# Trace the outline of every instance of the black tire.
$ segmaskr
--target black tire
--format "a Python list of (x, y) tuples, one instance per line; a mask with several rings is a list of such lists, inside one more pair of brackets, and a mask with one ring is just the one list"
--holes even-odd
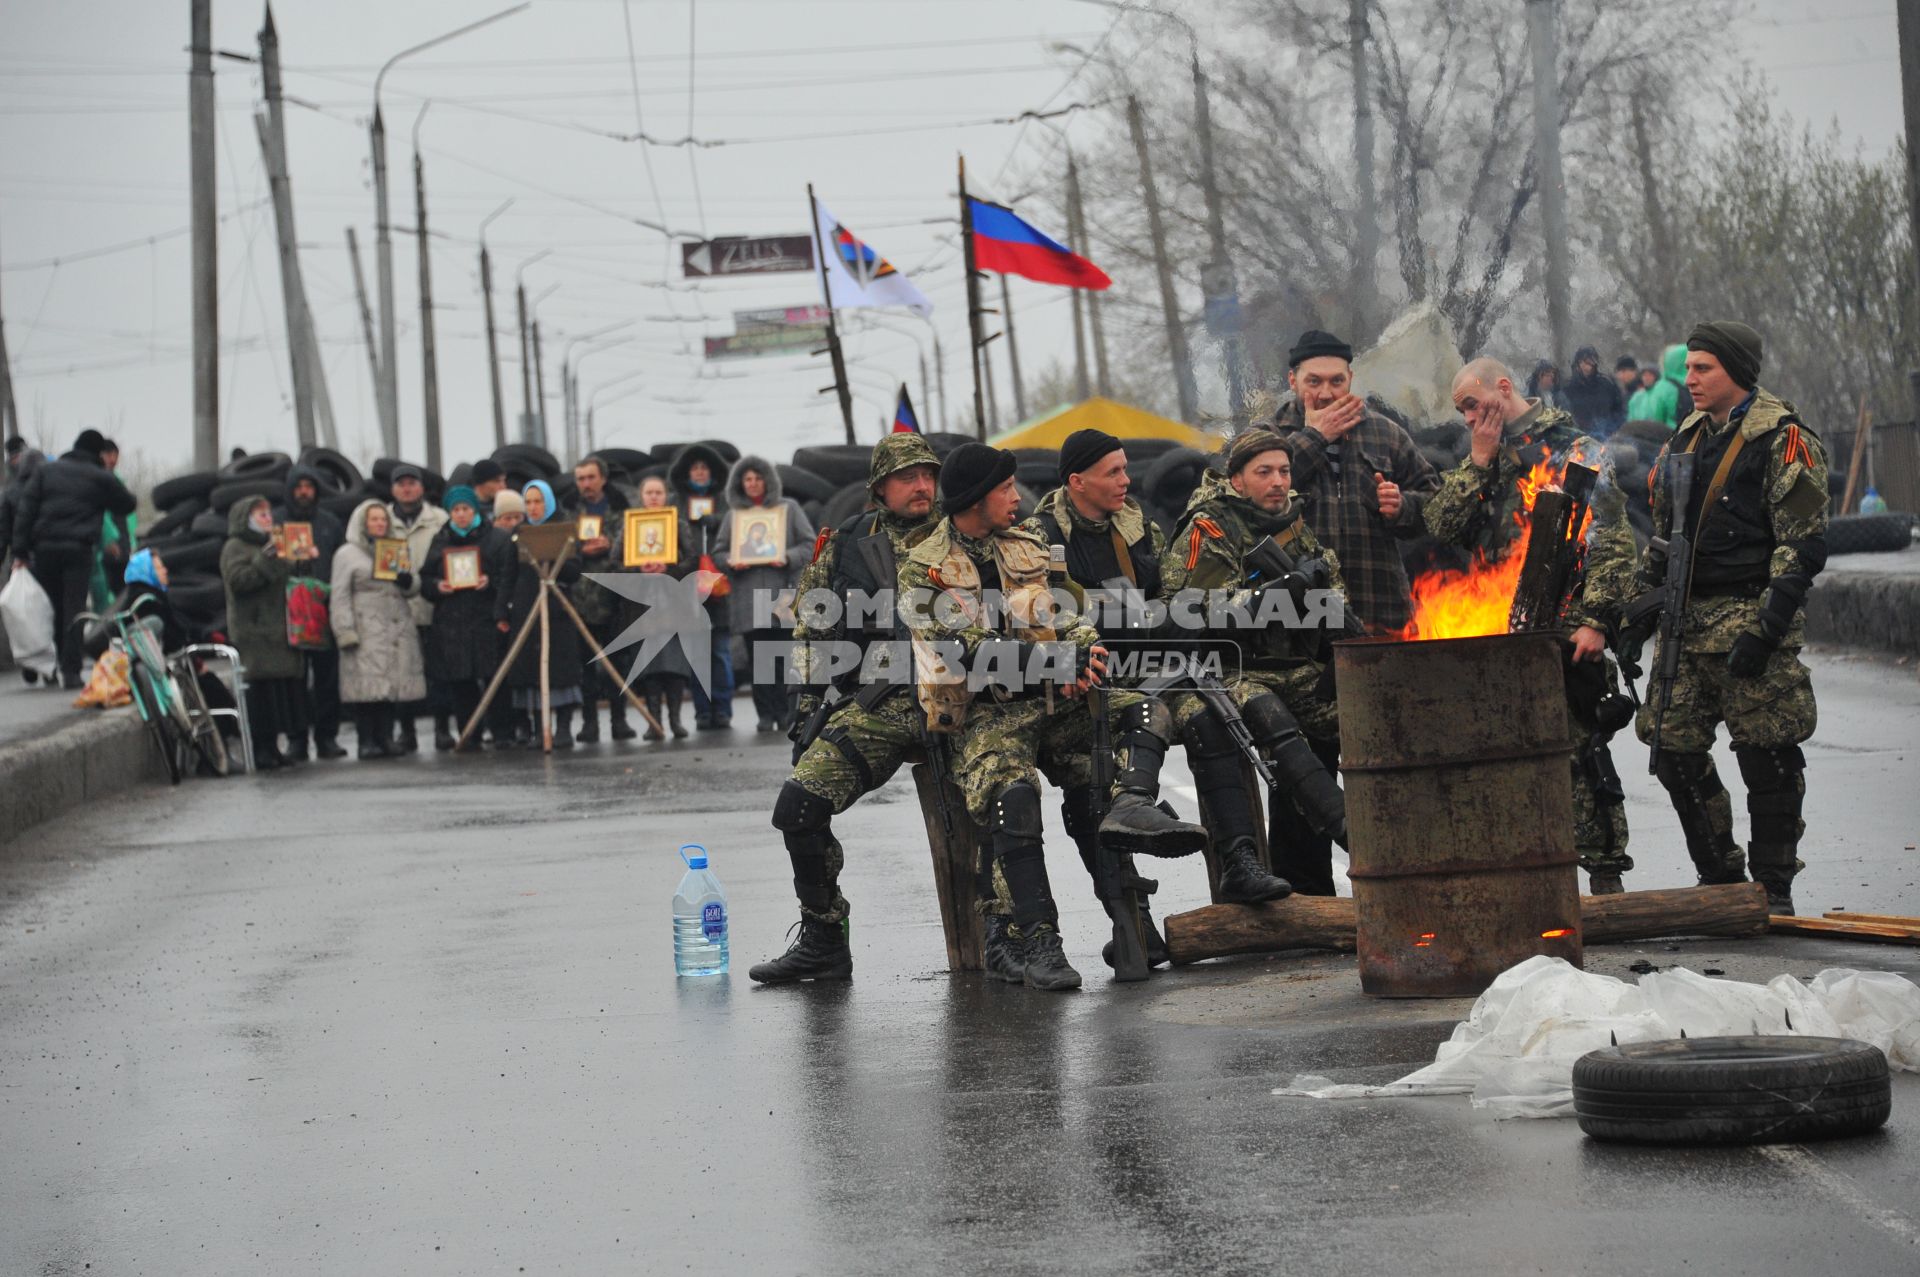
[(715, 438), (698, 441), (704, 446), (712, 450), (722, 458), (729, 468), (739, 461), (742, 454), (738, 446), (728, 440)]
[(322, 496), (320, 503), (322, 509), (343, 520), (348, 519), (359, 504), (371, 496), (364, 481), (344, 493)]
[(1127, 456), (1130, 470), (1143, 473), (1146, 466), (1169, 452), (1186, 446), (1177, 440), (1156, 438), (1123, 438), (1122, 443)]
[(1636, 1043), (1593, 1051), (1576, 1062), (1573, 1074), (1574, 1109), (1583, 1132), (1597, 1139), (1642, 1144), (1714, 1144), (1790, 1142), (1867, 1133), (1885, 1124), (1892, 1106), (1887, 1058), (1877, 1047), (1844, 1039), (1776, 1036), (1733, 1036)]
[(655, 444), (647, 450), (653, 465), (670, 466), (681, 450), (688, 446), (691, 441), (674, 441)]
[(561, 471), (560, 461), (545, 448), (535, 444), (513, 443), (497, 448), (491, 458), (504, 468), (538, 471), (534, 477), (547, 478)]
[(825, 503), (821, 516), (821, 526), (839, 529), (851, 522), (868, 506), (869, 493), (864, 483), (845, 485)]
[(870, 472), (872, 447), (863, 445), (828, 445), (799, 448), (794, 452), (792, 465), (811, 472), (836, 488), (852, 484), (864, 484)]
[(1437, 471), (1443, 474), (1456, 468), (1458, 460), (1448, 449), (1434, 444), (1420, 445), (1419, 450), (1428, 463)]
[(140, 531), (142, 542), (158, 541), (188, 530), (195, 517), (209, 510), (205, 499), (194, 499), (179, 503), (167, 509), (166, 515)]
[(196, 576), (174, 577), (168, 591), (169, 602), (176, 612), (203, 620), (212, 617), (225, 607), (225, 590), (223, 581), (216, 576)]
[(617, 467), (627, 472), (630, 477), (654, 463), (649, 451), (624, 447), (612, 446), (597, 449), (596, 455), (600, 456), (609, 466)]
[(1142, 501), (1176, 518), (1184, 509), (1202, 474), (1214, 456), (1196, 449), (1180, 447), (1168, 451), (1151, 463), (1137, 482)]
[(810, 502), (824, 502), (830, 500), (840, 486), (801, 467), (790, 465), (776, 465), (785, 497), (791, 497), (804, 505)]
[(217, 472), (223, 484), (241, 480), (260, 479), (283, 480), (292, 463), (292, 458), (282, 452), (262, 452), (248, 454), (230, 461)]
[(188, 523), (187, 532), (192, 536), (198, 538), (224, 537), (228, 529), (228, 515), (205, 509)]
[(170, 510), (188, 501), (206, 502), (214, 489), (222, 482), (216, 471), (188, 473), (162, 482), (152, 489), (153, 504), (158, 508)]
[(1905, 549), (1912, 540), (1912, 521), (1905, 513), (1880, 515), (1840, 515), (1830, 519), (1826, 530), (1826, 544), (1829, 554), (1842, 554), (1897, 551)]
[(1675, 432), (1665, 422), (1641, 419), (1626, 421), (1614, 433), (1614, 438), (1632, 441), (1643, 453), (1651, 461), (1672, 438)]
[(352, 460), (339, 451), (311, 444), (300, 452), (299, 463), (321, 474), (329, 482), (323, 496), (359, 489), (364, 476)]
[[(264, 496), (271, 500), (284, 499), (286, 486), (284, 476), (271, 478), (247, 478), (224, 482), (210, 493), (209, 505), (212, 511), (224, 518), (236, 501)], [(223, 522), (221, 532), (226, 529)]]
[(923, 433), (923, 437), (938, 457), (943, 459), (956, 448), (965, 443), (976, 441), (974, 435), (958, 432), (935, 431)]
[(448, 486), (469, 485), (473, 463), (463, 461), (455, 466), (447, 476)]
[(177, 538), (167, 543), (148, 546), (166, 565), (170, 574), (184, 575), (199, 572), (217, 572), (224, 539), (195, 537)]
[(1023, 461), (1016, 464), (1016, 477), (1019, 483), (1035, 489), (1043, 494), (1061, 485), (1056, 462), (1051, 464), (1035, 461)]
[(1630, 439), (1617, 435), (1605, 444), (1605, 449), (1612, 461), (1617, 475), (1624, 475), (1639, 467), (1641, 456), (1641, 447)]

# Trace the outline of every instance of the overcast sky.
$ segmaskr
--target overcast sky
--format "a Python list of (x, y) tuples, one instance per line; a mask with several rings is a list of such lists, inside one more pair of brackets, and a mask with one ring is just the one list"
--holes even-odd
[[(1059, 156), (1053, 133), (981, 122), (1076, 99), (1075, 58), (1054, 45), (1092, 47), (1116, 15), (1075, 0), (579, 0), (536, 0), (532, 9), (398, 65), (384, 84), (394, 225), (412, 229), (411, 132), (428, 97), (420, 134), (428, 176), (442, 412), (448, 465), (492, 448), (476, 239), (480, 221), (510, 197), (513, 206), (490, 227), (499, 322), (510, 330), (514, 268), (535, 252), (552, 251), (525, 271), (542, 320), (551, 430), (559, 436), (559, 364), (571, 340), (627, 320), (632, 341), (598, 350), (583, 365), (603, 444), (721, 436), (776, 454), (842, 437), (823, 357), (703, 362), (700, 337), (731, 331), (732, 311), (816, 301), (818, 286), (800, 274), (688, 287), (675, 248), (630, 217), (710, 235), (804, 232), (806, 185), (932, 297), (956, 419), (967, 411), (963, 283), (954, 246), (954, 156), (964, 150), (980, 193), (1011, 198), (1019, 178)], [(186, 74), (188, 0), (9, 0), (0, 74), (0, 294), (21, 413), (30, 435), (64, 448), (80, 428), (97, 425), (165, 471), (191, 454)], [(303, 262), (344, 448), (364, 462), (378, 451), (377, 417), (343, 234), (356, 226), (371, 290), (374, 216), (366, 133), (374, 71), (391, 54), (503, 8), (509, 0), (286, 0), (275, 8), (288, 95), (291, 164)], [(257, 66), (218, 60), (222, 447), (296, 448), (272, 219), (250, 113), (260, 91)], [(1901, 131), (1892, 0), (1756, 0), (1736, 36), (1747, 61), (1768, 75), (1783, 109), (1883, 155)], [(879, 329), (850, 336), (858, 430), (871, 440), (901, 378), (919, 395), (918, 356), (933, 330), (904, 314), (886, 314)], [(415, 238), (394, 235), (403, 452), (424, 457)], [(1071, 354), (1064, 290), (1015, 284), (1022, 353), (1030, 371)], [(261, 7), (214, 0), (214, 47), (253, 54)], [(647, 133), (737, 141), (703, 150), (648, 148), (600, 135), (635, 132), (634, 76)], [(1075, 135), (1115, 127), (1111, 119), (1083, 115), (1064, 121)], [(1134, 16), (1115, 39), (1152, 39), (1155, 22)], [(131, 242), (137, 246), (51, 267), (39, 264)], [(520, 370), (503, 369), (512, 421)], [(629, 63), (623, 12), (632, 14), (635, 59)]]

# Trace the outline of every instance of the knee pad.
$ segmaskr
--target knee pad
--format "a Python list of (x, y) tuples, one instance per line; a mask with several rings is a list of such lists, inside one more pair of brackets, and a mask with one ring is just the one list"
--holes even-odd
[(1171, 712), (1162, 701), (1154, 697), (1149, 697), (1128, 711), (1121, 724), (1123, 734), (1150, 736), (1162, 751), (1173, 736), (1173, 721)]
[(1735, 746), (1734, 751), (1741, 775), (1750, 795), (1792, 786), (1805, 768), (1804, 754), (1798, 744), (1784, 747)]
[(1090, 787), (1073, 787), (1063, 793), (1061, 809), (1064, 825), (1069, 836), (1078, 842), (1084, 837), (1093, 836), (1097, 831), (1097, 822), (1092, 818), (1096, 802), (1096, 792)]
[(1037, 843), (1042, 837), (1042, 812), (1039, 793), (1031, 782), (1019, 781), (1005, 787), (991, 804), (988, 814), (987, 827), (994, 834)]
[(813, 794), (796, 781), (788, 780), (783, 786), (776, 800), (771, 819), (772, 826), (786, 833), (804, 834), (824, 831), (828, 826), (832, 813), (832, 804), (825, 799)]
[(1242, 707), (1241, 712), (1257, 744), (1264, 750), (1270, 751), (1278, 745), (1303, 734), (1300, 725), (1277, 694), (1269, 691), (1257, 694)]
[(1212, 759), (1239, 755), (1239, 749), (1225, 727), (1210, 708), (1203, 707), (1185, 726), (1182, 735), (1187, 749), (1197, 759)]
[(1656, 762), (1655, 775), (1663, 786), (1671, 795), (1706, 800), (1722, 790), (1711, 756), (1706, 753), (1684, 753), (1663, 749)]

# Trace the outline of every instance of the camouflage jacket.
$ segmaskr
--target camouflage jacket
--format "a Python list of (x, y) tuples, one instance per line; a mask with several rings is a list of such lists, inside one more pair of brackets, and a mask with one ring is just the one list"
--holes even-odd
[[(816, 653), (827, 649), (823, 645), (856, 637), (849, 633), (849, 612), (844, 606), (810, 607), (809, 596), (827, 592), (839, 596), (838, 603), (845, 604), (846, 573), (841, 572), (841, 555), (854, 553), (853, 544), (873, 532), (885, 533), (891, 543), (896, 563), (903, 563), (911, 543), (934, 525), (932, 517), (905, 518), (876, 507), (837, 529), (823, 528), (816, 539), (813, 558), (800, 575), (797, 583), (792, 668), (794, 681), (810, 685), (815, 681), (810, 677)], [(876, 589), (892, 589), (894, 581), (872, 582)]]
[[(1795, 577), (1809, 585), (1824, 563), (1829, 494), (1828, 460), (1822, 442), (1800, 422), (1792, 405), (1758, 387), (1743, 411), (1737, 410), (1717, 426), (1703, 410), (1689, 415), (1660, 454), (1649, 476), (1653, 502), (1653, 526), (1663, 531), (1671, 527), (1670, 491), (1664, 479), (1666, 459), (1674, 450), (1723, 453), (1716, 445), (1737, 428), (1747, 448), (1764, 443), (1764, 463), (1756, 463), (1758, 509), (1748, 512), (1750, 522), (1766, 528), (1773, 544), (1764, 572), (1770, 583)], [(1687, 606), (1682, 645), (1687, 653), (1725, 653), (1741, 633), (1763, 634), (1758, 620), (1766, 601), (1766, 590), (1756, 588), (1749, 596), (1718, 594), (1697, 585)], [(1703, 555), (1712, 555), (1715, 525), (1739, 517), (1735, 497), (1740, 485), (1731, 484), (1711, 515), (1702, 516), (1694, 532), (1696, 581)], [(1642, 590), (1654, 587), (1664, 570), (1664, 561), (1651, 548), (1639, 564), (1633, 585)], [(1781, 645), (1794, 649), (1804, 645), (1804, 609), (1797, 610)], [(1710, 466), (1697, 468), (1694, 481), (1696, 506), (1712, 477)]]
[(1429, 533), (1444, 543), (1478, 550), (1488, 561), (1497, 562), (1516, 549), (1526, 527), (1527, 505), (1524, 482), (1543, 461), (1561, 465), (1570, 460), (1599, 469), (1599, 479), (1591, 499), (1592, 522), (1588, 532), (1584, 570), (1568, 605), (1565, 621), (1568, 629), (1585, 625), (1611, 632), (1617, 626), (1620, 611), (1633, 593), (1633, 573), (1638, 551), (1612, 461), (1602, 443), (1582, 433), (1569, 413), (1534, 400), (1528, 412), (1508, 425), (1502, 446), (1489, 466), (1476, 466), (1470, 456), (1442, 476), (1439, 490), (1428, 499), (1422, 511)]
[[(1222, 592), (1235, 605), (1245, 605), (1254, 598), (1244, 557), (1262, 537), (1278, 537), (1295, 560), (1323, 559), (1331, 571), (1331, 588), (1345, 597), (1345, 586), (1337, 556), (1320, 543), (1302, 516), (1302, 503), (1292, 501), (1280, 512), (1268, 514), (1234, 491), (1226, 477), (1208, 469), (1191, 498), (1181, 524), (1162, 554), (1161, 571), (1163, 594), (1173, 603), (1169, 627), (1178, 627), (1181, 614), (1194, 614), (1178, 600), (1182, 591)], [(1323, 632), (1269, 625), (1257, 631), (1251, 644), (1246, 629), (1207, 630), (1194, 636), (1225, 637), (1241, 643), (1247, 662), (1283, 666), (1317, 658), (1323, 647)]]

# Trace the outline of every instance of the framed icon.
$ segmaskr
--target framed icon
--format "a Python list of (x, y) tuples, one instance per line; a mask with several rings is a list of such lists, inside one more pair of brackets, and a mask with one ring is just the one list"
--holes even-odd
[(288, 522), (273, 529), (277, 552), (281, 557), (292, 560), (302, 560), (314, 557), (315, 545), (311, 522)]
[(444, 578), (451, 590), (470, 590), (480, 588), (481, 568), (479, 548), (474, 546), (447, 548), (444, 557)]
[(671, 566), (679, 557), (677, 512), (671, 507), (631, 508), (624, 512), (623, 537), (623, 565), (629, 567), (656, 565)]
[(603, 522), (603, 516), (589, 514), (580, 516), (577, 520), (577, 540), (583, 543), (594, 540), (602, 536)]
[(407, 543), (404, 539), (382, 537), (375, 540), (374, 547), (373, 577), (378, 580), (394, 581), (400, 573), (412, 571)]
[(776, 565), (784, 557), (787, 533), (788, 508), (784, 504), (735, 511), (732, 516), (730, 561), (734, 567)]
[(715, 509), (715, 500), (710, 497), (689, 497), (686, 503), (686, 515), (690, 522), (698, 522), (711, 516)]

